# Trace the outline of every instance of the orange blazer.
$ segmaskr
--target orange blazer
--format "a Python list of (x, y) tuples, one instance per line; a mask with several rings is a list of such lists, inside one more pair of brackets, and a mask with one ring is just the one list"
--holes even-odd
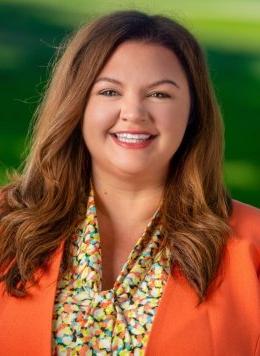
[[(238, 202), (234, 200), (234, 209), (230, 222), (233, 229), (232, 235), (227, 244), (227, 249), (222, 261), (222, 266), (205, 302), (197, 306), (197, 295), (181, 274), (174, 269), (168, 278), (152, 327), (147, 346), (145, 356), (250, 356), (255, 355), (260, 356), (260, 285), (259, 281), (260, 267), (260, 210)], [(48, 272), (42, 275), (39, 285), (31, 287), (31, 295), (22, 299), (11, 297), (3, 293), (3, 285), (0, 285), (0, 356), (51, 356), (51, 337), (52, 315), (58, 275), (62, 254), (61, 247), (52, 258)]]

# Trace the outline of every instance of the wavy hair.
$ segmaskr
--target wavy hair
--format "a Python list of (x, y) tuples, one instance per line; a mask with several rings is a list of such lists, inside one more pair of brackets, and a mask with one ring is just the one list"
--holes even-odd
[(222, 173), (223, 151), (223, 130), (221, 116), (210, 81), (204, 54), (200, 46), (191, 33), (176, 21), (160, 15), (150, 15), (137, 11), (119, 11), (99, 18), (83, 26), (68, 40), (60, 46), (43, 99), (36, 112), (36, 120), (32, 134), (31, 148), (22, 171), (13, 176), (8, 184), (1, 189), (0, 216), (0, 259), (1, 281), (5, 283), (6, 291), (13, 296), (20, 297), (27, 295), (27, 283), (36, 283), (34, 276), (38, 269), (46, 270), (50, 258), (63, 241), (65, 245), (62, 265), (64, 270), (69, 269), (69, 255), (70, 237), (84, 217), (90, 187), (91, 171), (91, 158), (84, 142), (81, 130), (83, 115), (90, 91), (96, 78), (115, 49), (125, 41), (133, 40), (162, 45), (173, 51), (177, 57), (185, 72), (189, 83), (192, 103), (188, 125), (181, 145), (172, 158), (165, 188), (162, 210), (163, 224), (163, 251), (166, 246), (170, 248), (172, 263), (178, 267), (198, 294), (200, 302), (205, 299), (209, 286), (216, 275), (230, 230), (228, 221), (232, 208), (232, 203), (223, 183)]

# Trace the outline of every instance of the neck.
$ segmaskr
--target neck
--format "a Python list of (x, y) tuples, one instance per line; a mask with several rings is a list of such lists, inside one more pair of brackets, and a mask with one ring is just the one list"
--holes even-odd
[(121, 219), (125, 220), (126, 215), (134, 223), (138, 221), (149, 221), (154, 213), (160, 205), (163, 193), (165, 181), (165, 177), (161, 176), (152, 175), (148, 178), (133, 178), (127, 177), (124, 179), (101, 172), (97, 170), (93, 169), (92, 182), (95, 195), (95, 201), (96, 207), (100, 214), (109, 219)]

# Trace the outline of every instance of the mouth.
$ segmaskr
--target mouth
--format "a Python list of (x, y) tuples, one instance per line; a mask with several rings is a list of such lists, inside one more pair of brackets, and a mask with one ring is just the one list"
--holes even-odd
[(155, 135), (144, 133), (137, 133), (122, 132), (118, 133), (109, 133), (114, 137), (118, 140), (118, 141), (126, 143), (141, 143), (152, 140), (157, 136)]
[(135, 149), (133, 150), (140, 149), (144, 149), (151, 145), (153, 141), (157, 136), (158, 135), (153, 135), (149, 133), (141, 132), (132, 132), (134, 133), (126, 132), (116, 132), (114, 133), (110, 133), (110, 135), (115, 143), (125, 149)]

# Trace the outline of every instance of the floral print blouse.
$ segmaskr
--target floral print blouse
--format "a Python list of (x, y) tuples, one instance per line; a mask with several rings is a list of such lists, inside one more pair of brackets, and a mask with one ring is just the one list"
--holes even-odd
[(116, 280), (113, 289), (102, 291), (102, 272), (100, 236), (99, 236), (93, 190), (92, 188), (88, 201), (85, 220), (78, 228), (72, 239), (71, 255), (72, 259), (72, 269), (67, 273), (62, 275), (58, 283), (54, 306), (53, 321), (52, 355), (122, 355), (143, 355), (146, 346), (153, 321), (170, 269), (168, 253), (164, 255), (159, 252), (161, 240), (160, 229), (160, 216), (159, 209), (155, 212), (150, 222), (134, 247)]

